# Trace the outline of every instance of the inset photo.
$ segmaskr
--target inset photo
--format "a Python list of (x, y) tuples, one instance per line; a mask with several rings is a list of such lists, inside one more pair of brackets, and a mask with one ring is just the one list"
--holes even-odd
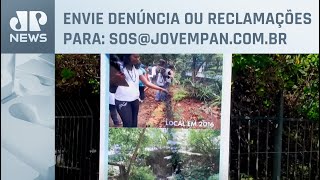
[(216, 129), (220, 129), (222, 77), (223, 58), (222, 54), (109, 54), (110, 72), (109, 97), (106, 98), (105, 102), (109, 102), (110, 118), (109, 116), (109, 127), (145, 127), (164, 128), (171, 127), (175, 128)]
[(148, 180), (159, 179), (209, 179), (215, 180), (219, 179), (220, 135), (220, 130), (204, 129), (188, 129), (170, 128), (166, 129), (160, 128), (109, 128), (108, 161), (108, 179), (114, 180), (123, 179), (144, 179)]
[(55, 141), (56, 179), (98, 179), (99, 173), (99, 169), (100, 115), (100, 55), (92, 54), (56, 54), (55, 87), (56, 94), (55, 107)]

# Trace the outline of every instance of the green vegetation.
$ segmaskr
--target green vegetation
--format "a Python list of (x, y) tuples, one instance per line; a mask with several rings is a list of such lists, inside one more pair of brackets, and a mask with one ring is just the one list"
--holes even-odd
[(222, 55), (214, 54), (159, 54), (153, 55), (143, 54), (141, 56), (141, 60), (144, 64), (149, 65), (154, 65), (158, 63), (159, 59), (163, 59), (166, 60), (167, 64), (172, 64), (175, 68), (175, 77), (174, 84), (179, 86), (179, 90), (173, 93), (173, 101), (180, 101), (186, 98), (194, 98), (203, 101), (208, 102), (212, 102), (208, 104), (220, 106), (222, 83), (222, 64), (223, 62)]
[[(173, 177), (176, 179), (207, 179), (212, 176), (213, 180), (217, 175), (219, 163), (219, 131), (205, 130), (170, 129), (144, 128), (145, 129), (129, 128), (111, 128), (109, 132), (109, 177), (112, 179), (130, 179), (134, 180), (143, 179), (156, 179), (162, 177)], [(179, 174), (175, 174), (176, 170), (180, 170)]]
[(99, 93), (100, 87), (100, 82), (96, 79), (89, 79), (88, 83), (92, 86), (92, 93), (95, 94), (99, 94), (100, 92)]
[(156, 178), (156, 176), (154, 176), (152, 170), (151, 171), (150, 167), (135, 167), (132, 171), (131, 176), (130, 174), (129, 180), (155, 180)]
[(70, 69), (66, 68), (63, 68), (61, 72), (62, 81), (64, 81), (65, 83), (65, 81), (70, 79), (74, 77), (75, 77), (75, 75), (76, 73)]
[(184, 99), (189, 96), (189, 94), (185, 89), (181, 88), (180, 88), (174, 92), (173, 95), (173, 100), (176, 101), (182, 101), (180, 100)]
[[(249, 116), (255, 115), (266, 116), (275, 116), (279, 100), (277, 98), (278, 94), (283, 92), (285, 100), (285, 115), (288, 117), (301, 117), (313, 120), (319, 120), (319, 58), (318, 54), (309, 54), (307, 55), (233, 55), (233, 96), (234, 108), (239, 112), (236, 114), (245, 114)], [(254, 113), (255, 109), (259, 109), (259, 113)], [(253, 110), (253, 114), (249, 112)], [(247, 110), (244, 109), (246, 106)]]
[(211, 154), (213, 152), (208, 152), (215, 149), (219, 149), (219, 142), (220, 142), (218, 138), (214, 138), (220, 135), (220, 131), (214, 130), (203, 130), (202, 134), (197, 131), (199, 130), (189, 130), (188, 143), (190, 144), (190, 148), (194, 149), (195, 153), (196, 152), (207, 154)]
[(60, 95), (79, 94), (82, 90), (84, 95), (89, 94), (99, 94), (100, 86), (100, 55), (86, 54), (58, 54), (55, 59), (56, 65), (56, 91), (58, 96)]
[[(276, 54), (274, 55), (260, 54), (258, 55), (233, 55), (233, 66), (231, 110), (232, 119), (230, 125), (235, 131), (230, 134), (230, 154), (237, 154), (238, 158), (231, 155), (230, 168), (230, 177), (234, 179), (259, 179), (264, 178), (271, 179), (280, 173), (282, 179), (304, 179), (307, 177), (316, 177), (317, 173), (315, 169), (319, 163), (319, 158), (312, 155), (312, 151), (318, 151), (319, 147), (319, 54), (282, 55)], [(261, 153), (271, 154), (266, 156), (259, 156), (259, 161), (255, 161), (255, 157), (251, 155), (258, 152)], [(308, 164), (296, 157), (292, 156), (292, 151), (295, 154), (300, 154), (299, 158), (305, 159), (309, 158)], [(279, 165), (278, 172), (268, 168), (272, 163), (275, 168), (275, 164)], [(250, 156), (242, 152), (252, 153)], [(282, 156), (274, 156), (274, 152)], [(306, 149), (313, 149), (307, 152)], [(237, 165), (241, 165), (240, 170)], [(259, 168), (259, 172), (254, 170)], [(269, 159), (272, 159), (271, 164)]]

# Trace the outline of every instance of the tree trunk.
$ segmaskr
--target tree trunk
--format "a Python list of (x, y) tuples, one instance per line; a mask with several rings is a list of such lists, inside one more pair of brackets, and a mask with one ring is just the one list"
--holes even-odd
[(130, 160), (130, 161), (127, 172), (128, 177), (130, 174), (131, 169), (132, 165), (135, 160), (137, 156), (138, 152), (139, 149), (145, 133), (146, 129), (146, 127), (145, 127), (140, 134), (138, 142), (133, 154)]
[(192, 83), (195, 83), (196, 79), (196, 73), (197, 75), (196, 70), (196, 63), (197, 59), (196, 56), (192, 56)]
[(196, 77), (198, 73), (198, 72), (203, 65), (206, 61), (207, 60), (203, 60), (201, 63), (199, 62), (200, 63), (198, 67), (197, 65), (197, 61), (200, 61), (198, 60), (196, 55), (193, 55), (192, 58), (192, 82), (195, 83), (196, 81)]

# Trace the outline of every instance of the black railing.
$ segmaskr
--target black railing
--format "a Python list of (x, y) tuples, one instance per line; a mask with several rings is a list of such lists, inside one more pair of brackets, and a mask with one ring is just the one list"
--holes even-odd
[(71, 99), (67, 100), (56, 100), (55, 110), (56, 116), (55, 128), (56, 138), (55, 142), (56, 156), (56, 179), (75, 180), (94, 180), (98, 179), (99, 163), (99, 116), (94, 113), (90, 107), (94, 107), (86, 100)]
[[(277, 172), (274, 171), (280, 171), (280, 179), (287, 179), (308, 180), (319, 179), (319, 122), (300, 119), (288, 118), (283, 118), (283, 122), (282, 137), (276, 137), (280, 127), (278, 118), (248, 118), (233, 117), (231, 120), (231, 124), (230, 129), (232, 130), (230, 136), (231, 140), (230, 145), (230, 179), (269, 179), (274, 179)], [(281, 138), (281, 152), (277, 151), (277, 138)], [(275, 169), (278, 165), (279, 169), (275, 170)], [(280, 164), (274, 164), (280, 162)]]

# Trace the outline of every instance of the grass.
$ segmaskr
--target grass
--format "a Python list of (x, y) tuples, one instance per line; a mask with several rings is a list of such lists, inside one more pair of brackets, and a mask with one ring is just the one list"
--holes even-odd
[(186, 90), (182, 88), (177, 88), (179, 89), (174, 90), (173, 95), (173, 97), (172, 97), (175, 102), (180, 101), (188, 97), (189, 95), (189, 94)]

